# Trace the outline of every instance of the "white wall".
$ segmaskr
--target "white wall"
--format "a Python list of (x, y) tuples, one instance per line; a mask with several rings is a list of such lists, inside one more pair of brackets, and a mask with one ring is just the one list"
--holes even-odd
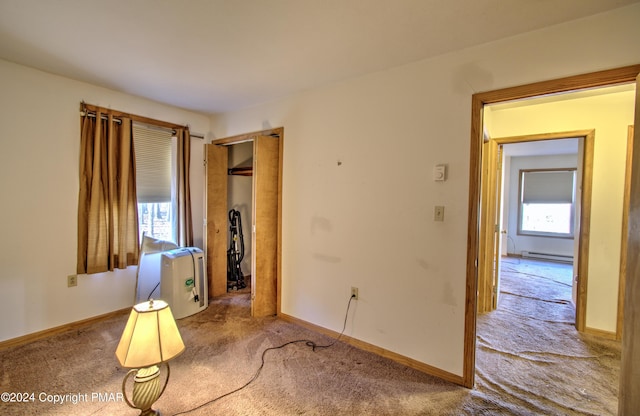
[[(102, 88), (56, 76), (0, 60), (0, 125), (2, 129), (2, 150), (0, 154), (0, 190), (2, 194), (0, 254), (0, 341), (20, 336), (124, 308), (132, 304), (134, 295), (135, 268), (100, 274), (79, 276), (77, 287), (67, 288), (67, 276), (76, 273), (80, 122), (79, 109), (80, 101), (174, 123), (190, 125), (192, 132), (208, 134), (210, 121), (208, 117)], [(202, 247), (203, 178), (202, 151), (203, 140), (193, 138), (192, 173), (193, 222), (196, 243)]]
[(635, 91), (628, 91), (585, 98), (558, 101), (528, 106), (522, 106), (492, 111), (492, 137), (504, 137), (531, 134), (595, 129), (589, 257), (586, 317), (586, 327), (615, 333), (617, 318), (618, 288), (622, 219), (622, 211), (628, 126), (633, 124)]
[[(216, 138), (284, 125), (282, 312), (338, 332), (341, 328), (350, 286), (358, 286), (360, 297), (353, 309), (346, 334), (457, 375), (462, 375), (465, 299), (471, 97), (472, 93), (627, 65), (640, 62), (637, 40), (640, 36), (640, 4), (614, 12), (539, 31), (319, 88), (249, 109), (211, 118)], [(441, 163), (448, 164), (448, 180), (442, 184), (432, 181), (432, 167)], [(445, 205), (445, 222), (432, 221), (434, 205)]]
[(509, 187), (505, 190), (503, 200), (507, 218), (506, 223), (502, 225), (502, 230), (507, 230), (507, 239), (506, 246), (507, 253), (520, 255), (524, 251), (541, 252), (569, 256), (573, 256), (574, 243), (573, 238), (555, 238), (540, 236), (518, 235), (519, 193), (519, 173), (521, 169), (577, 168), (577, 154), (571, 155), (557, 155), (510, 157), (509, 163), (504, 163), (504, 173), (509, 176), (508, 183)]

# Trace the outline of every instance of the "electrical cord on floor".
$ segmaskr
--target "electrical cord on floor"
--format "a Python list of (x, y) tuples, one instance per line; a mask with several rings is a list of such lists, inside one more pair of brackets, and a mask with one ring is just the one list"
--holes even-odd
[(278, 346), (266, 348), (261, 355), (261, 363), (255, 374), (251, 378), (250, 380), (240, 387), (206, 402), (191, 409), (173, 414), (176, 416), (186, 414), (202, 408), (211, 404), (225, 397), (229, 396), (246, 388), (257, 379), (265, 365), (265, 356), (268, 351), (281, 349), (293, 344), (302, 343), (311, 348), (314, 352), (318, 349), (322, 349), (331, 347), (341, 338), (345, 331), (351, 302), (356, 296), (352, 294), (349, 299), (346, 311), (342, 330), (338, 336), (331, 343), (324, 345), (318, 345), (316, 342), (304, 339), (300, 339), (287, 342)]

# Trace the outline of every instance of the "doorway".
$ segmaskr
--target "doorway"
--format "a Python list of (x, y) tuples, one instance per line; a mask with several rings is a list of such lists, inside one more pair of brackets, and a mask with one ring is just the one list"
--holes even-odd
[[(595, 134), (594, 130), (585, 130), (498, 138), (491, 139), (483, 144), (483, 177), (481, 210), (484, 214), (480, 226), (480, 237), (484, 244), (479, 249), (480, 266), (478, 270), (478, 313), (491, 312), (498, 307), (500, 292), (501, 259), (504, 254), (543, 258), (572, 259), (573, 267), (573, 301), (576, 308), (575, 327), (584, 332), (588, 270), (593, 154)], [(570, 198), (575, 216), (570, 214), (569, 221), (576, 225), (570, 228), (571, 239), (552, 237), (536, 232), (527, 233), (522, 230), (521, 215), (523, 190), (521, 179), (523, 173), (529, 174), (552, 175), (555, 182), (565, 176), (573, 177), (568, 189), (555, 188), (549, 195), (532, 190), (530, 197), (543, 198), (549, 202), (549, 198)], [(509, 249), (508, 238), (513, 245)]]
[(472, 119), (470, 154), (470, 175), (469, 198), (467, 267), (463, 374), (463, 385), (473, 389), (475, 376), (476, 320), (479, 300), (477, 296), (479, 268), (483, 267), (483, 260), (479, 256), (479, 248), (485, 242), (480, 239), (480, 214), (481, 188), (480, 184), (483, 152), (482, 146), (483, 140), (483, 115), (484, 106), (489, 104), (540, 96), (625, 83), (636, 82), (636, 78), (640, 72), (640, 65), (627, 67), (537, 83), (487, 92), (474, 94), (472, 98)]
[[(228, 293), (227, 275), (228, 267), (227, 251), (229, 247), (229, 211), (236, 203), (247, 219), (242, 217), (245, 240), (250, 249), (246, 252), (251, 262), (244, 262), (244, 273), (250, 281), (249, 285), (251, 292), (251, 314), (254, 318), (278, 314), (280, 307), (281, 197), (282, 183), (282, 155), (284, 132), (283, 127), (216, 140), (205, 146), (206, 163), (206, 251), (210, 298), (219, 297)], [(250, 181), (250, 202), (244, 197), (239, 201), (229, 200), (236, 194), (230, 185), (229, 177), (237, 175), (248, 177)], [(229, 153), (238, 153), (240, 161), (237, 166), (229, 166)]]
[[(571, 287), (569, 299), (575, 308), (577, 296), (580, 237), (580, 221), (584, 204), (577, 198), (580, 194), (584, 164), (591, 166), (592, 161), (584, 162), (584, 137), (541, 140), (536, 136), (532, 136), (530, 141), (505, 143), (502, 147), (503, 185), (499, 216), (500, 232), (498, 244), (500, 262), (497, 275), (498, 287), (502, 288), (503, 273), (513, 273), (524, 277), (545, 274), (554, 281), (566, 283)], [(539, 270), (525, 266), (535, 261), (548, 262)], [(540, 297), (545, 301), (552, 300), (544, 296)], [(584, 180), (591, 184), (591, 177)], [(576, 316), (574, 312), (573, 317), (574, 325)]]

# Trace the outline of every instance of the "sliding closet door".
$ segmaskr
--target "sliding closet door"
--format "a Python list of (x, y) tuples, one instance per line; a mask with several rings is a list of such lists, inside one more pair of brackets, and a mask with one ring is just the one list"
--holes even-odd
[(278, 214), (279, 188), (278, 183), (279, 161), (279, 138), (269, 136), (256, 136), (254, 140), (253, 183), (253, 196), (252, 235), (253, 243), (251, 288), (252, 292), (252, 316), (259, 317), (277, 314), (277, 269), (278, 229)]
[(209, 298), (220, 296), (227, 293), (227, 259), (226, 254), (227, 250), (228, 230), (227, 201), (227, 189), (228, 179), (227, 175), (228, 163), (228, 150), (226, 146), (205, 144), (206, 153), (206, 254)]

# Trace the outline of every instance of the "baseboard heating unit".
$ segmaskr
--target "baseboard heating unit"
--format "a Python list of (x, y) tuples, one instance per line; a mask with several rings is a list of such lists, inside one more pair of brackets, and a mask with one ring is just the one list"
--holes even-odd
[(552, 261), (567, 263), (573, 263), (573, 256), (548, 253), (537, 252), (527, 251), (522, 251), (521, 254), (522, 258), (534, 259)]

